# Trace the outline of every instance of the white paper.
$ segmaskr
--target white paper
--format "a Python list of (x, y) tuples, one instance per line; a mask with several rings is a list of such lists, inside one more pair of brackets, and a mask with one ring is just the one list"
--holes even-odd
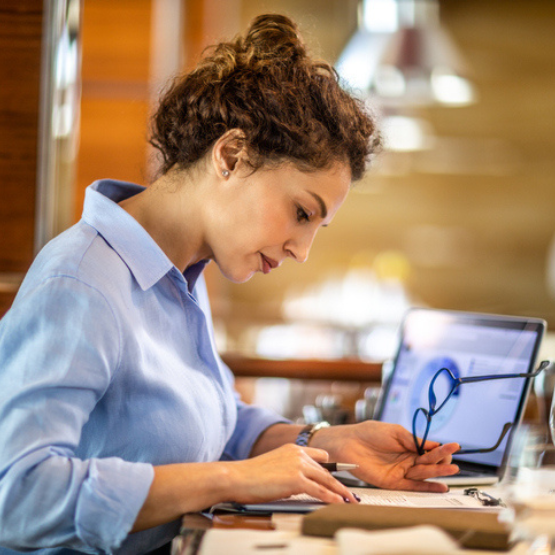
[(314, 555), (336, 555), (337, 549), (334, 540), (300, 536), (294, 531), (271, 531), (228, 529), (210, 529), (205, 534), (199, 551), (199, 555), (246, 555), (250, 554), (265, 555)]
[[(472, 496), (464, 495), (463, 490), (458, 490), (446, 493), (437, 493), (417, 492), (363, 488), (358, 488), (354, 487), (349, 489), (361, 498), (361, 504), (367, 505), (382, 506), (414, 507), (423, 508), (454, 508), (452, 509), (484, 508), (481, 502)], [(302, 494), (290, 497), (288, 501), (293, 500), (305, 502), (316, 501), (315, 499), (307, 495)], [(486, 508), (491, 510), (491, 506)]]
[(418, 526), (408, 528), (379, 531), (363, 531), (356, 529), (345, 528), (338, 531), (335, 536), (338, 549), (338, 555), (447, 555), (462, 554), (463, 550), (459, 549), (455, 541), (445, 532), (434, 526)]
[[(464, 489), (454, 488), (449, 493), (436, 493), (418, 492), (351, 487), (349, 489), (360, 497), (363, 505), (428, 508), (472, 509), (497, 510), (500, 507), (485, 506), (473, 496), (464, 495)], [(244, 510), (259, 512), (276, 512), (307, 513), (325, 506), (326, 504), (306, 494), (299, 494), (288, 498), (265, 503), (241, 505)], [(222, 509), (232, 509), (237, 506), (223, 503), (214, 507)]]
[(456, 490), (445, 493), (418, 492), (361, 488), (360, 488), (352, 488), (352, 491), (358, 495), (361, 499), (361, 503), (371, 505), (394, 506), (429, 508), (483, 508), (482, 503), (473, 496), (464, 495), (463, 490)]

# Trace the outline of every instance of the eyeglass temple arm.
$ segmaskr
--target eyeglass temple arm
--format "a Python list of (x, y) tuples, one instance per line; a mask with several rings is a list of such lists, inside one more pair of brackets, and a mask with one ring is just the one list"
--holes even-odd
[(471, 449), (461, 449), (454, 454), (458, 455), (462, 454), (485, 453), (495, 451), (499, 446), (505, 437), (507, 433), (512, 426), (512, 422), (507, 422), (504, 426), (500, 436), (498, 440), (495, 445), (489, 448)]
[(429, 426), (431, 422), (431, 417), (427, 411), (423, 411), (427, 421), (427, 426), (425, 432), (419, 443), (418, 438), (416, 432), (416, 419), (419, 411), (424, 409), (416, 409), (418, 410), (414, 413), (412, 425), (412, 433), (414, 441), (417, 451), (419, 455), (424, 455), (425, 451), (423, 447), (424, 443), (426, 442), (429, 431)]
[(477, 376), (472, 377), (456, 378), (457, 384), (485, 381), (495, 380), (499, 379), (520, 378), (528, 378), (535, 377), (551, 364), (551, 361), (545, 359), (536, 370), (532, 372), (528, 373), (504, 374), (495, 375)]

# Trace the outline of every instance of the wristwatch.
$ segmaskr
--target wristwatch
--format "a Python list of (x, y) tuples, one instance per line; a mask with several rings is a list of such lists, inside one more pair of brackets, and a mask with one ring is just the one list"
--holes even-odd
[(314, 424), (309, 424), (302, 429), (295, 440), (295, 444), (301, 446), (307, 446), (313, 435), (319, 430), (331, 426), (327, 421), (322, 421)]

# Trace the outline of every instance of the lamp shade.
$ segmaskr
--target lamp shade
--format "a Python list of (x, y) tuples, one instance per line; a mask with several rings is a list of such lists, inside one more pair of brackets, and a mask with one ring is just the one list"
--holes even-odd
[(439, 5), (437, 0), (364, 0), (358, 29), (342, 53), (336, 65), (339, 73), (351, 87), (365, 95), (376, 96), (379, 103), (393, 107), (401, 107), (440, 104), (453, 106), (470, 104), (475, 101), (476, 95), (470, 80), (468, 67), (446, 30), (441, 26), (439, 18)]
[(391, 35), (384, 47), (374, 73), (373, 86), (378, 96), (387, 102), (397, 104), (429, 104), (438, 103), (454, 105), (466, 105), (475, 101), (475, 92), (467, 77), (468, 71), (467, 67), (447, 33), (439, 25), (429, 24), (401, 28)]

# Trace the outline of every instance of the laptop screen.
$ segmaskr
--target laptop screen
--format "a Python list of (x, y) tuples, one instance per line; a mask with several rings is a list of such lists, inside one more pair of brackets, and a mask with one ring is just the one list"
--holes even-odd
[[(383, 421), (397, 423), (412, 431), (413, 414), (420, 407), (428, 408), (428, 390), (431, 379), (440, 368), (447, 367), (457, 377), (532, 372), (545, 326), (542, 320), (412, 308), (407, 314), (402, 325), (398, 350), (393, 369), (388, 381), (378, 418)], [(519, 423), (530, 386), (530, 379), (516, 378), (474, 383), (463, 383), (436, 416), (433, 417), (428, 438), (443, 443), (456, 441), (464, 448), (488, 448), (495, 445), (506, 422)], [(502, 465), (510, 433), (494, 452), (459, 456), (457, 460), (497, 467)]]

